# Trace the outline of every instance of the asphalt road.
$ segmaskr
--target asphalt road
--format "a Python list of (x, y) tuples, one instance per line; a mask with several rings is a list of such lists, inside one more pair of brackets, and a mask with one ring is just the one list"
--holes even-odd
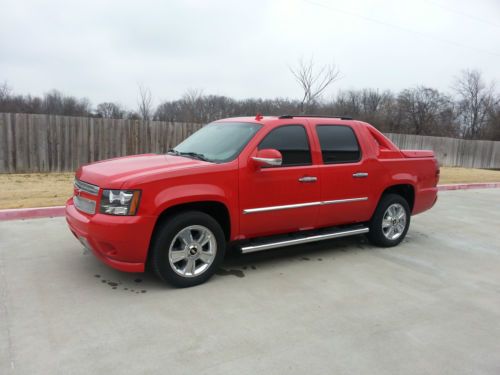
[(399, 247), (387, 249), (373, 248), (361, 236), (249, 255), (228, 257), (218, 275), (205, 284), (191, 289), (173, 289), (163, 285), (152, 275), (125, 274), (109, 269), (85, 251), (67, 229), (63, 218), (0, 222), (0, 374), (309, 374), (500, 374), (500, 189), (442, 192), (436, 206), (430, 211), (415, 217), (406, 240)]

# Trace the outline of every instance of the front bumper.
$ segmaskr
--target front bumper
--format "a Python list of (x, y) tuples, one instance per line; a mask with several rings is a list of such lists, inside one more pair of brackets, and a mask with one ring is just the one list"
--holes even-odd
[(82, 243), (87, 245), (94, 255), (110, 267), (127, 272), (144, 272), (149, 245), (155, 223), (155, 216), (116, 216), (101, 214), (90, 215), (80, 212), (75, 206), (71, 197), (67, 202), (65, 212), (67, 222), (71, 231)]

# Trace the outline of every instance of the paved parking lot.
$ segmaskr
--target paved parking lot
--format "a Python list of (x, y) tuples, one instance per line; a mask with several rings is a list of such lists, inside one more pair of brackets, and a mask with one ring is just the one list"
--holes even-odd
[(218, 275), (206, 284), (188, 289), (173, 289), (163, 285), (151, 275), (127, 274), (111, 270), (85, 252), (67, 229), (63, 218), (0, 222), (0, 374), (154, 374), (379, 374), (500, 374), (500, 189), (443, 192), (434, 210), (413, 218), (412, 226), (405, 242), (397, 248), (381, 249), (368, 245), (362, 236), (243, 256), (229, 256)]

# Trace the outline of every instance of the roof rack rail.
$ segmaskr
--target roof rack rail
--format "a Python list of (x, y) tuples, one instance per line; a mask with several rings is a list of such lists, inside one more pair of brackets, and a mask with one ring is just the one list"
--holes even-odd
[(317, 118), (335, 118), (343, 120), (352, 120), (354, 119), (350, 116), (337, 116), (319, 115), (283, 115), (278, 117), (280, 118), (278, 119), (283, 119), (302, 118), (306, 117)]

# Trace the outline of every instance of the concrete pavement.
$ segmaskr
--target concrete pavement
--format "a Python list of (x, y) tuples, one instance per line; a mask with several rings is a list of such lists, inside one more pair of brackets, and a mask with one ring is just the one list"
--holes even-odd
[(436, 208), (415, 217), (406, 240), (397, 248), (383, 249), (371, 247), (361, 236), (242, 256), (230, 256), (216, 276), (204, 285), (188, 289), (173, 289), (164, 285), (151, 275), (121, 273), (108, 268), (84, 250), (67, 229), (63, 218), (0, 222), (0, 374), (244, 374), (500, 374), (500, 189), (441, 192)]

